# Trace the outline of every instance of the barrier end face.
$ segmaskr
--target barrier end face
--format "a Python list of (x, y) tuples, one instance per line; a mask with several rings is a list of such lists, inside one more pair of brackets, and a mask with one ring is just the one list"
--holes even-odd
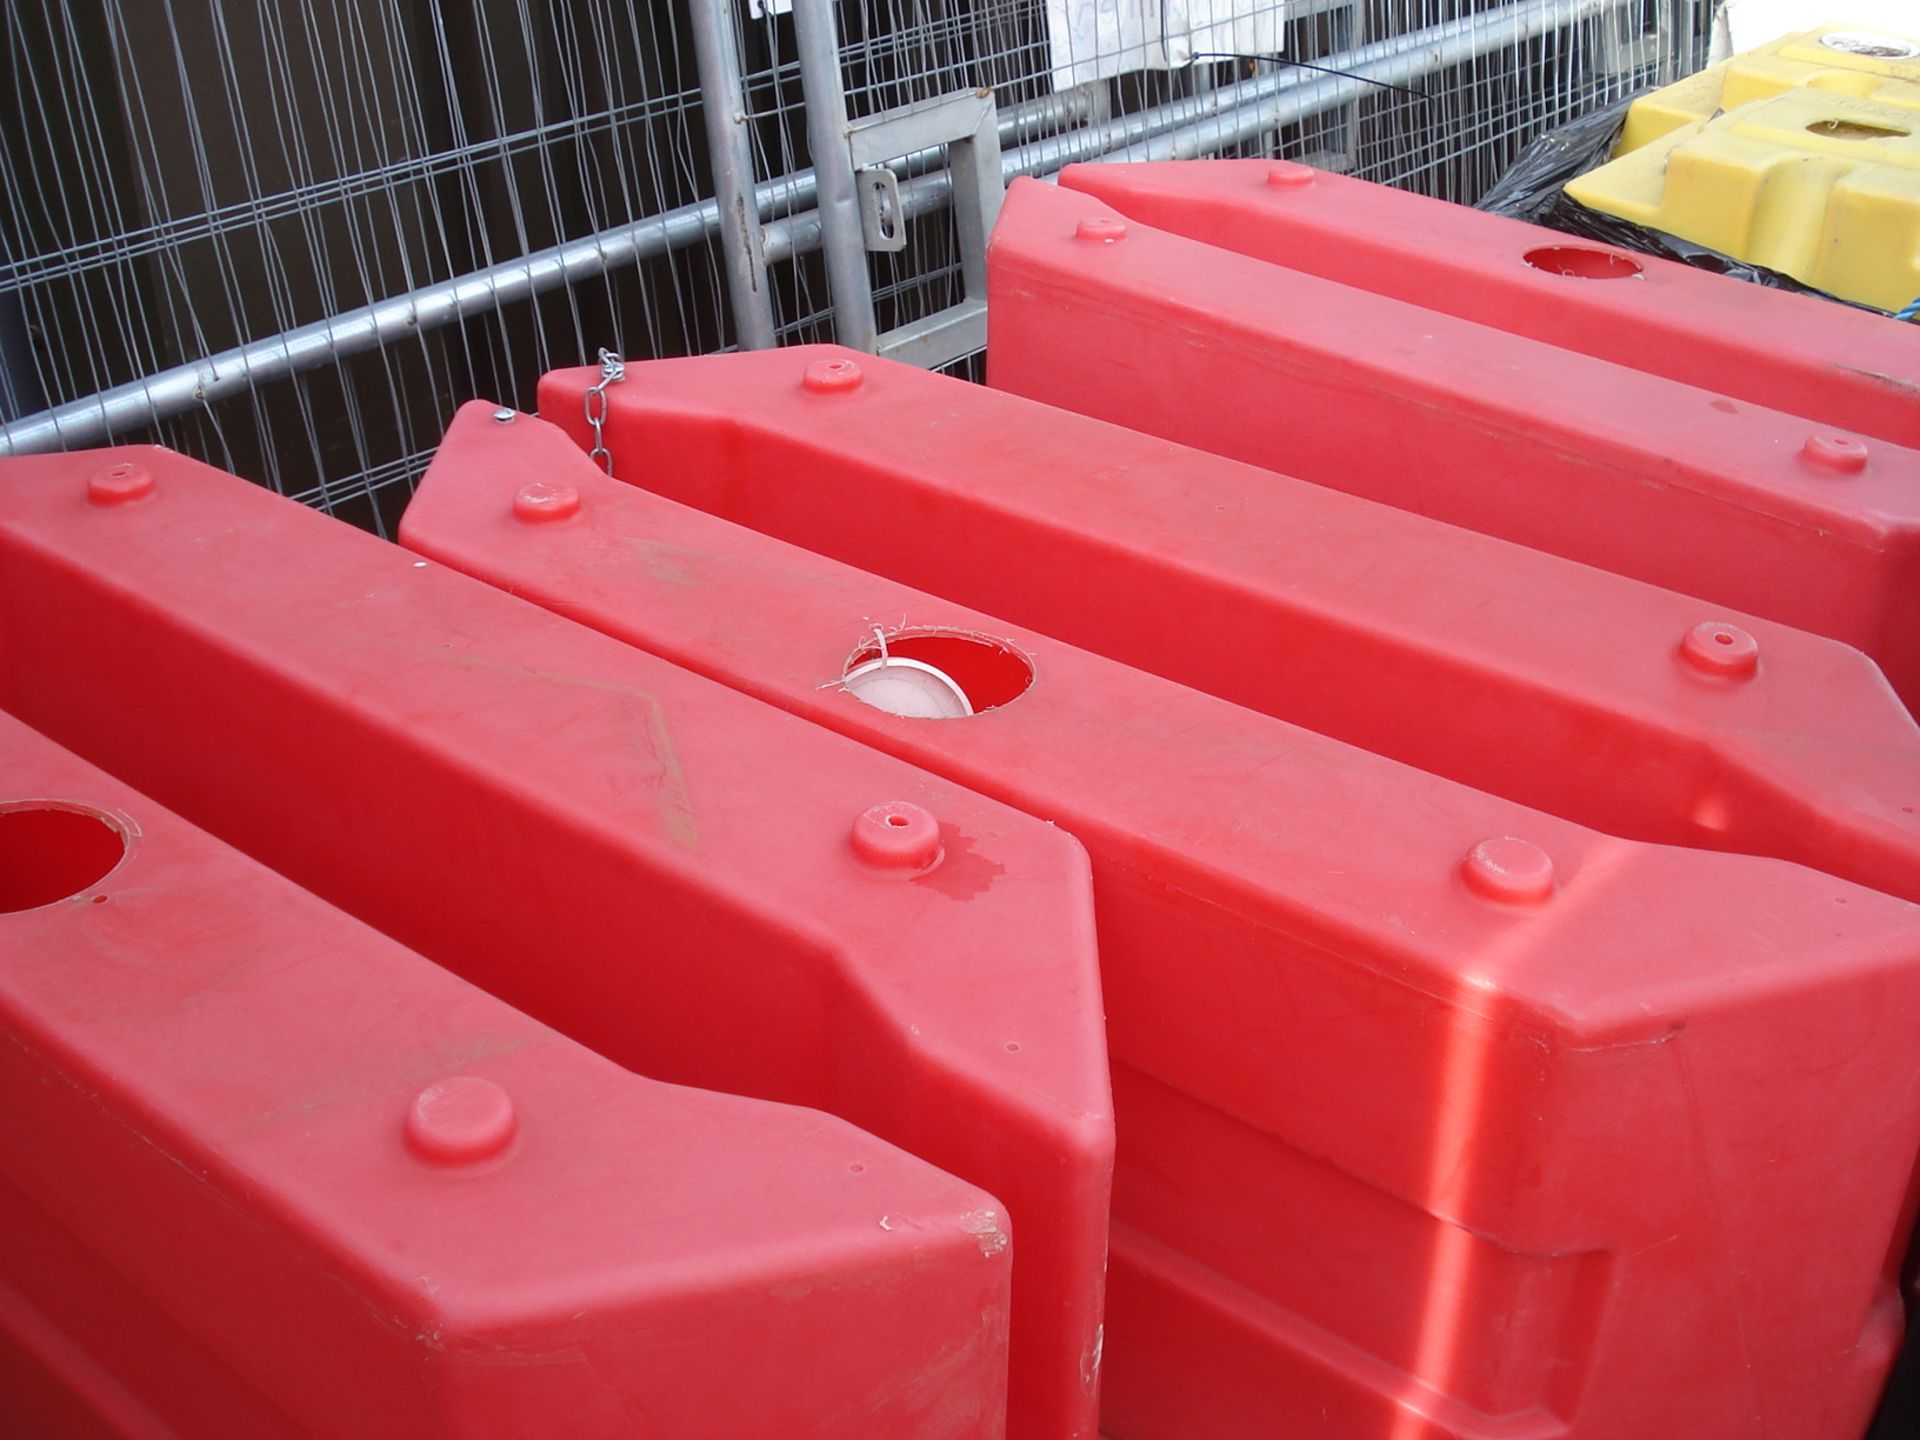
[[(1092, 920), (1090, 863), (1075, 837), (970, 793), (939, 786), (939, 801), (902, 773), (900, 790), (849, 795), (836, 846), (863, 896), (873, 882), (907, 893), (845, 917), (849, 938), (876, 954), (897, 950), (902, 923), (911, 925), (921, 960), (903, 993), (928, 1044), (946, 1050), (947, 1060), (1004, 1095), (1029, 1125), (1046, 1128), (1051, 1145), (1110, 1168), (1111, 1114)], [(604, 476), (564, 437), (536, 418), (496, 426), (483, 406), (475, 423), (451, 430), (431, 484), (422, 483), (402, 527), (403, 542), (509, 588), (537, 594), (567, 589), (569, 576), (591, 575), (607, 536), (637, 527), (620, 519), (635, 507), (666, 503)], [(854, 352), (810, 346), (799, 354), (729, 357), (676, 367), (644, 392), (672, 391), (668, 404), (705, 405), (712, 394), (738, 395), (747, 369), (769, 405), (785, 394), (797, 408), (811, 408), (797, 380), (807, 365), (849, 359)], [(563, 475), (583, 495), (581, 546), (527, 544), (497, 517), (529, 475)], [(900, 366), (916, 383), (961, 386)]]
[[(902, 914), (912, 917), (917, 952), (940, 959), (913, 974), (912, 989), (931, 990), (922, 1014), (972, 1018), (960, 1028), (920, 1024), (932, 1042), (960, 1044), (954, 1054), (996, 1084), (1016, 1055), (1020, 1083), (1061, 1100), (1036, 1112), (1047, 1123), (1096, 1111), (1110, 1125), (1091, 908), (1090, 861), (1074, 836), (1029, 817), (1015, 817), (983, 797), (941, 786), (938, 799), (904, 772), (898, 788), (853, 790), (839, 822), (834, 866), (870, 897), (870, 883), (908, 891), (846, 923), (878, 952), (897, 946)], [(436, 472), (416, 493), (401, 527), (402, 543), (505, 588), (534, 596), (567, 593), (576, 583), (601, 596), (599, 576), (626, 565), (626, 550), (610, 539), (646, 530), (649, 506), (681, 507), (602, 476), (567, 439), (536, 418), (498, 427), (483, 407), (475, 424), (456, 423), (442, 449)], [(755, 393), (770, 403), (787, 393), (799, 409), (811, 408), (795, 382), (806, 360), (773, 351), (771, 361), (738, 357), (676, 372), (682, 379), (663, 381), (697, 404), (705, 392), (740, 395), (741, 370), (758, 364)], [(580, 528), (563, 544), (564, 527), (519, 527), (504, 518), (508, 501), (531, 475), (563, 475), (584, 497)], [(646, 637), (622, 626), (618, 604), (606, 614), (608, 634), (647, 651)], [(1005, 953), (1008, 937), (1026, 938), (1042, 965)], [(969, 388), (903, 366), (916, 383)], [(1020, 658), (1021, 685), (1031, 679), (1031, 663)], [(846, 353), (828, 347), (816, 359), (843, 359)], [(700, 516), (706, 526), (732, 528), (727, 522)], [(757, 545), (776, 543), (743, 531)]]
[(552, 370), (543, 374), (538, 382), (536, 399), (540, 418), (557, 427), (586, 448), (588, 431), (583, 408), (587, 391), (601, 380), (598, 366), (579, 366)]
[(1117, 167), (1087, 162), (1077, 162), (1064, 167), (1054, 178), (1055, 186), (1078, 192), (1096, 194), (1101, 190), (1102, 171), (1114, 168), (1138, 168), (1137, 166)]
[(994, 233), (995, 241), (1019, 251), (1064, 243), (1082, 249), (1104, 249), (1126, 238), (1130, 228), (1124, 216), (1101, 196), (1091, 191), (1079, 191), (1036, 182), (1016, 183), (1008, 189)]
[[(493, 401), (476, 399), (461, 404), (448, 422), (440, 442), (415, 487), (416, 497), (421, 490), (438, 487), (442, 479), (452, 472), (463, 472), (471, 463), (476, 436), (491, 435), (503, 439), (519, 424), (531, 419)], [(510, 416), (509, 422), (500, 422), (496, 417), (503, 414)]]
[(397, 535), (402, 546), (423, 554), (435, 554), (435, 517), (448, 512), (497, 515), (521, 524), (537, 526), (566, 520), (580, 513), (604, 476), (590, 458), (562, 428), (546, 420), (483, 401), (474, 401), (458, 409), (402, 516)]
[[(989, 262), (995, 247), (1004, 244), (1029, 244), (1053, 222), (1048, 217), (1055, 215), (1057, 206), (1076, 213), (1076, 219), (1103, 214), (1103, 202), (1089, 195), (1076, 193), (1029, 177), (1019, 177), (1008, 186), (989, 242)], [(1108, 209), (1104, 213), (1120, 218)], [(1070, 239), (1073, 231), (1070, 225), (1067, 232)]]

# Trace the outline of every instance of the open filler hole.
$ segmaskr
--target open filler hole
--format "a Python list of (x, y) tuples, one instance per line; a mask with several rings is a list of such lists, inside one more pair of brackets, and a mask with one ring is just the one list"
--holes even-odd
[(1820, 42), (1824, 47), (1840, 52), (1881, 59), (1906, 60), (1920, 58), (1920, 46), (1896, 37), (1869, 32), (1855, 31), (1837, 31), (1822, 36)]
[(1597, 280), (1629, 278), (1640, 275), (1644, 269), (1638, 262), (1623, 254), (1576, 245), (1556, 245), (1535, 248), (1525, 253), (1523, 259), (1530, 267), (1552, 274), (1574, 278)]
[(960, 718), (1002, 706), (1019, 697), (1031, 685), (1034, 673), (1031, 661), (1008, 641), (985, 634), (940, 627), (917, 627), (877, 636), (854, 651), (843, 670), (842, 685), (859, 700), (885, 712), (910, 718)]
[(44, 906), (82, 894), (112, 871), (125, 853), (125, 839), (120, 829), (100, 813), (55, 803), (27, 801), (0, 805), (0, 913), (10, 913)]
[(1818, 136), (1848, 140), (1879, 140), (1908, 138), (1912, 132), (1905, 129), (1843, 119), (1831, 119), (1811, 123), (1805, 127), (1808, 132)]

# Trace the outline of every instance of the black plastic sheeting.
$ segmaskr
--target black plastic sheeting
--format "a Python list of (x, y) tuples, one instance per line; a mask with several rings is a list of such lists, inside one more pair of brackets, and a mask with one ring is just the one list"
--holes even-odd
[(1562, 187), (1572, 179), (1606, 162), (1635, 94), (1584, 115), (1533, 141), (1475, 207), (1636, 252), (1650, 254), (1769, 287), (1803, 293), (1877, 314), (1887, 312), (1820, 292), (1786, 275), (1735, 258), (1694, 242), (1589, 209), (1564, 195)]
[(1920, 1322), (1910, 1315), (1906, 1346), (1896, 1366), (1867, 1440), (1909, 1440), (1920, 1433)]

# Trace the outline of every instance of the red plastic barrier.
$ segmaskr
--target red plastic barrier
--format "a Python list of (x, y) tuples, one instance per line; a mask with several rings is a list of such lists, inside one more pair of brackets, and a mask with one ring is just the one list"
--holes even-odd
[(1864, 310), (1734, 280), (1653, 256), (1635, 254), (1463, 206), (1288, 162), (1213, 160), (1164, 163), (1075, 165), (1061, 172), (1060, 185), (1096, 197), (1130, 219), (1252, 257), (1763, 406), (1906, 446), (1920, 445), (1920, 340), (1912, 328)]
[[(825, 1108), (999, 1196), (1021, 1238), (1012, 1300), (1010, 1430), (1049, 1437), (1092, 1433), (1113, 1136), (1087, 858), (1068, 835), (739, 696), (227, 475), (145, 447), (6, 462), (0, 481), (0, 705), (329, 900), (618, 1062), (662, 1079)], [(982, 1251), (1005, 1238), (983, 1220)]]
[[(1517, 807), (869, 575), (607, 478), (553, 429), (525, 416), (496, 426), (483, 406), (462, 411), (402, 525), (403, 541), (675, 661), (1057, 821), (1084, 840), (1094, 861), (1120, 1138), (1105, 1387), (1107, 1433), (1151, 1440), (1324, 1433), (1403, 1437), (1744, 1437), (1766, 1433), (1855, 1440), (1900, 1337), (1904, 1191), (1920, 1136), (1913, 1039), (1920, 1021), (1920, 926), (1913, 906), (1778, 862), (1626, 843)], [(648, 477), (680, 475), (687, 372), (732, 377), (734, 410), (713, 479), (729, 487), (766, 463), (817, 510), (848, 519), (855, 509), (755, 439), (787, 418), (747, 376), (793, 355), (630, 370), (627, 395), (650, 402)], [(882, 621), (890, 652), (959, 676), (980, 708), (971, 718), (909, 719), (868, 707), (835, 681), (875, 649)], [(956, 445), (979, 432), (1019, 445), (1017, 430), (972, 422), (961, 400), (927, 419)], [(889, 431), (838, 407), (841, 465)], [(569, 512), (553, 524), (522, 520), (528, 492)], [(928, 508), (923, 523), (956, 537), (967, 524)]]
[(1805, 421), (1130, 223), (1092, 197), (1024, 180), (1011, 187), (990, 247), (990, 381), (998, 387), (1587, 563), (1848, 642), (1874, 656), (1911, 707), (1920, 696), (1920, 452), (1812, 428)]
[(0, 1412), (11, 1435), (627, 1436), (640, 1415), (655, 1435), (988, 1437), (1002, 1434), (1009, 1258), (982, 1252), (979, 1230), (998, 1202), (838, 1120), (788, 1107), (668, 1086), (629, 1073), (461, 982), (0, 715), (0, 1175)]
[[(611, 390), (605, 433), (620, 474), (728, 518), (1396, 759), (1627, 837), (1785, 857), (1920, 901), (1920, 733), (1873, 665), (1849, 647), (1572, 563), (916, 369), (825, 347), (647, 364)], [(598, 371), (561, 371), (545, 379), (542, 405), (584, 438), (580, 396)], [(802, 373), (857, 381), (839, 390), (806, 387)]]

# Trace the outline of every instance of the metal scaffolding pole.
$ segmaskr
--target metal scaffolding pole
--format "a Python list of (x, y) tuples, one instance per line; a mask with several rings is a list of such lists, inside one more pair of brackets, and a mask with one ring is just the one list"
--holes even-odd
[(794, 0), (793, 15), (797, 56), (806, 108), (807, 130), (814, 172), (821, 234), (837, 340), (844, 345), (869, 352), (876, 348), (876, 326), (870, 277), (848, 140), (849, 129), (840, 64), (837, 23), (832, 0)]
[(738, 344), (747, 349), (772, 348), (776, 340), (753, 178), (753, 165), (744, 104), (732, 0), (693, 0), (691, 14), (693, 35), (727, 283)]

